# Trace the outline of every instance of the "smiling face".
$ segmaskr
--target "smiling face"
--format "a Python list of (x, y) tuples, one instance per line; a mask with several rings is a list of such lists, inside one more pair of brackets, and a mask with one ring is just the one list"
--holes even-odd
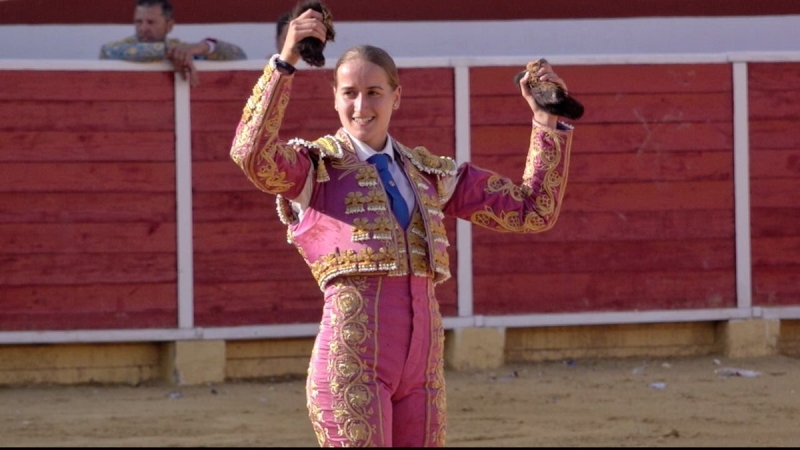
[(353, 58), (337, 66), (334, 90), (335, 104), (342, 126), (354, 137), (360, 140), (376, 150), (381, 151), (385, 145), (392, 113), (399, 105), (401, 93), (401, 87), (390, 84), (388, 73), (380, 66), (360, 58)]
[(140, 42), (162, 42), (166, 40), (166, 37), (172, 29), (174, 24), (173, 20), (165, 15), (161, 5), (156, 5), (152, 6), (137, 6), (134, 15), (134, 23), (137, 40)]

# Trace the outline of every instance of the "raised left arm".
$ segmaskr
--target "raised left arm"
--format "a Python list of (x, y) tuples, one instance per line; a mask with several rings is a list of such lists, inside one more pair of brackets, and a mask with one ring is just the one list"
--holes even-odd
[(555, 223), (560, 211), (566, 186), (572, 137), (572, 127), (561, 122), (555, 129), (534, 122), (521, 184), (516, 184), (509, 178), (468, 163), (460, 165), (451, 194), (446, 194), (447, 202), (443, 211), (447, 214), (467, 220), (479, 226), (500, 232), (521, 233), (536, 233), (549, 230)]

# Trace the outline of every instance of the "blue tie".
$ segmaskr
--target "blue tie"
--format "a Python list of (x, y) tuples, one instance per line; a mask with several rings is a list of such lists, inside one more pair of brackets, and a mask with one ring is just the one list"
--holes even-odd
[(380, 152), (367, 159), (369, 163), (374, 164), (377, 168), (385, 189), (389, 197), (393, 213), (404, 229), (407, 227), (410, 217), (407, 205), (390, 173), (388, 166), (389, 162), (389, 156)]

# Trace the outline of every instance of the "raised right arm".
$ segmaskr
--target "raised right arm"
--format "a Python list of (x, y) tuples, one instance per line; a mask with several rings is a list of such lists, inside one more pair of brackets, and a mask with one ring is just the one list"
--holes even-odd
[(230, 152), (231, 159), (242, 169), (249, 180), (262, 191), (273, 194), (281, 194), (288, 198), (295, 198), (303, 191), (312, 162), (306, 149), (296, 149), (279, 140), (278, 134), (290, 96), (293, 74), (285, 74), (276, 68), (276, 54), (269, 61), (255, 86), (244, 108), (241, 119), (237, 127)]

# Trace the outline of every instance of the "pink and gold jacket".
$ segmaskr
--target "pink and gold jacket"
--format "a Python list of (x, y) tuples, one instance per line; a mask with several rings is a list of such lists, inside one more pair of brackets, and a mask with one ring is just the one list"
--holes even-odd
[[(280, 141), (278, 134), (290, 96), (293, 77), (276, 70), (274, 56), (265, 68), (246, 104), (229, 155), (257, 188), (277, 196), (278, 215), (287, 228), (287, 239), (298, 249), (322, 290), (337, 276), (374, 274), (391, 276), (414, 275), (431, 277), (436, 285), (449, 278), (448, 240), (444, 223), (445, 216), (454, 216), (495, 231), (518, 233), (538, 233), (550, 229), (557, 219), (565, 190), (573, 127), (562, 123), (555, 130), (534, 123), (521, 184), (515, 184), (508, 178), (468, 163), (457, 166), (454, 159), (433, 155), (424, 147), (411, 148), (393, 140), (395, 152), (411, 184), (417, 201), (410, 223), (405, 231), (395, 220), (376, 169), (369, 163), (360, 161), (347, 134), (341, 128), (336, 134), (309, 141), (298, 139)], [(301, 193), (312, 169), (314, 180), (310, 203), (300, 219), (291, 206), (291, 201)]]

